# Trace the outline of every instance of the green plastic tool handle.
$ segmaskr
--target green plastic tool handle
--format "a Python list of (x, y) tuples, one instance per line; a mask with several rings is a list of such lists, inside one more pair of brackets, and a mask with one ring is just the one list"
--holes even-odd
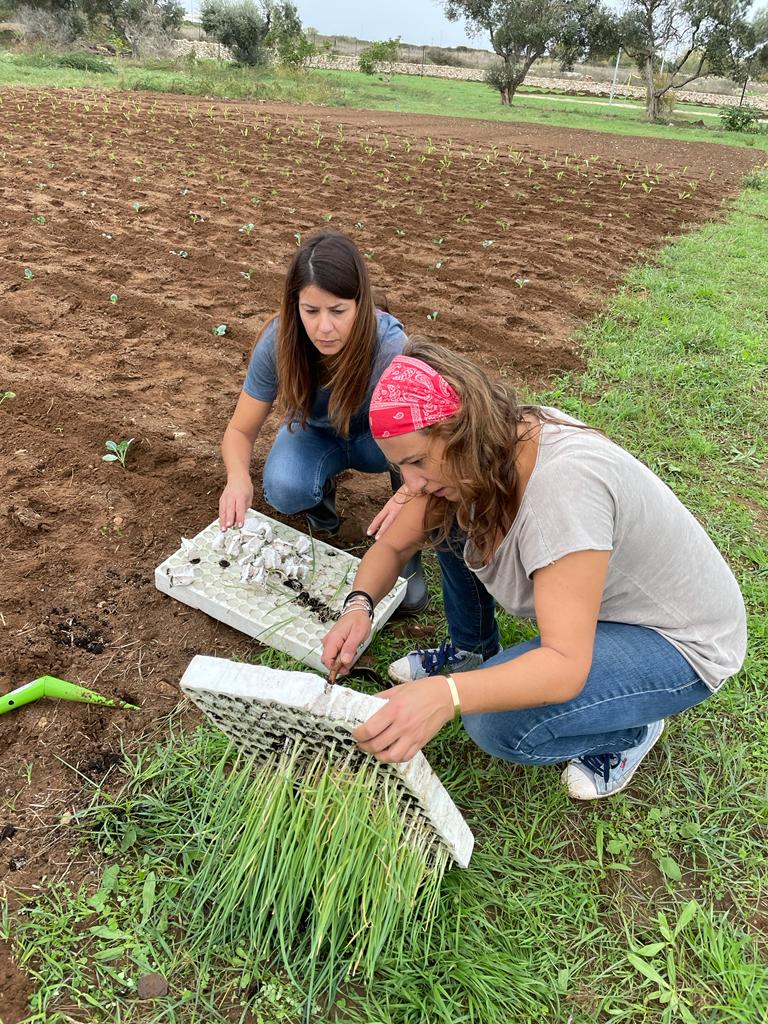
[(0, 716), (43, 697), (48, 697), (121, 708), (139, 710), (135, 705), (110, 699), (88, 689), (51, 676), (43, 676), (11, 692), (0, 697)]

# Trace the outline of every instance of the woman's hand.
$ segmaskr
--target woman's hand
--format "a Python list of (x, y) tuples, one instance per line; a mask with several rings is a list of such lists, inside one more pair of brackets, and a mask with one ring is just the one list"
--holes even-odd
[(346, 676), (349, 672), (349, 668), (357, 654), (359, 648), (370, 636), (372, 621), (366, 610), (362, 610), (343, 614), (322, 641), (323, 649), (322, 662), (330, 671), (335, 667), (339, 676)]
[(250, 477), (246, 477), (229, 481), (221, 495), (219, 502), (219, 522), (222, 530), (226, 530), (233, 526), (243, 527), (245, 514), (251, 505), (253, 497), (253, 487)]
[(406, 503), (415, 496), (403, 484), (373, 519), (367, 529), (368, 536), (373, 536), (377, 539), (382, 536), (397, 517)]
[(388, 703), (364, 723), (356, 728), (352, 734), (360, 749), (373, 754), (380, 762), (397, 763), (409, 761), (454, 716), (454, 705), (446, 679), (441, 675), (396, 686), (378, 695), (386, 699)]

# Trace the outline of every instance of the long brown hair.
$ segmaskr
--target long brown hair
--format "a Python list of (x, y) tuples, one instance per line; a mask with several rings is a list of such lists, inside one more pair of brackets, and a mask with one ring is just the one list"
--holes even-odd
[(299, 313), (299, 292), (312, 284), (339, 298), (356, 301), (356, 314), (350, 333), (340, 352), (327, 361), (329, 376), (325, 383), (330, 388), (329, 417), (334, 429), (344, 436), (348, 435), (352, 414), (364, 403), (374, 359), (377, 334), (376, 314), (366, 264), (355, 244), (343, 233), (325, 230), (305, 240), (294, 255), (286, 275), (279, 317), (277, 348), (278, 395), (277, 410), (288, 423), (299, 421), (305, 428), (311, 408), (313, 395), (319, 383), (321, 357), (308, 338)]
[(428, 498), (425, 519), (427, 529), (437, 531), (435, 543), (442, 542), (450, 535), (454, 519), (471, 540), (482, 563), (487, 562), (493, 551), (497, 534), (506, 535), (514, 519), (518, 472), (516, 467), (517, 447), (525, 432), (519, 436), (517, 427), (532, 413), (540, 420), (549, 418), (538, 407), (519, 404), (513, 391), (491, 379), (473, 362), (443, 347), (419, 338), (412, 338), (405, 348), (405, 354), (422, 360), (439, 372), (454, 389), (461, 400), (461, 410), (449, 418), (423, 430), (423, 434), (445, 442), (444, 462), (445, 476), (456, 485), (459, 495), (458, 503), (432, 496)]

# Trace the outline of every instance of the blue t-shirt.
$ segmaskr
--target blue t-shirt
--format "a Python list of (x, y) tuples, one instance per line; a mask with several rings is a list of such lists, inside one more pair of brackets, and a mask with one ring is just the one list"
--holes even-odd
[[(353, 414), (350, 424), (350, 435), (364, 433), (369, 430), (368, 415), (371, 396), (380, 376), (396, 355), (402, 353), (406, 340), (402, 324), (390, 314), (377, 310), (377, 338), (368, 386), (363, 403)], [(276, 347), (278, 324), (277, 317), (265, 329), (255, 348), (250, 361), (243, 388), (246, 394), (255, 399), (266, 402), (274, 402), (278, 392), (277, 358)], [(332, 428), (328, 412), (330, 389), (318, 386), (313, 396), (307, 423), (313, 427)]]

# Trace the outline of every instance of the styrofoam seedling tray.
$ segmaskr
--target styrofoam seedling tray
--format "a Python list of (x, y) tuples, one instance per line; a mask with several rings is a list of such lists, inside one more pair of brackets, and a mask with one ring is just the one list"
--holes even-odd
[[(258, 582), (243, 582), (242, 547), (234, 555), (220, 549), (222, 533), (218, 520), (187, 541), (155, 570), (155, 583), (158, 590), (229, 625), (264, 644), (282, 651), (322, 673), (328, 672), (321, 660), (322, 640), (334, 623), (331, 617), (323, 621), (317, 612), (299, 602), (299, 593), (285, 585), (286, 575), (282, 569), (267, 570), (265, 586)], [(335, 614), (341, 611), (344, 599), (351, 589), (360, 559), (311, 537), (311, 549), (303, 559), (308, 576), (301, 584), (305, 591)], [(246, 526), (258, 524), (273, 531), (270, 545), (282, 542), (294, 546), (305, 534), (250, 509), (246, 516)], [(371, 635), (383, 627), (405, 596), (406, 581), (400, 578), (394, 587), (376, 606)], [(235, 538), (246, 541), (254, 535), (232, 528), (223, 535), (225, 546)], [(370, 638), (358, 651), (358, 658), (370, 642)]]
[[(301, 743), (308, 764), (324, 749), (334, 750), (340, 761), (345, 761), (353, 754), (373, 760), (371, 756), (359, 751), (350, 732), (387, 703), (383, 698), (365, 694), (340, 685), (332, 685), (316, 674), (280, 670), (207, 656), (195, 656), (181, 679), (181, 690), (247, 755), (263, 759)], [(425, 830), (447, 849), (452, 859), (463, 868), (469, 864), (474, 844), (472, 831), (420, 751), (411, 761), (399, 764), (376, 764), (384, 785), (394, 785), (407, 830), (413, 827), (414, 834), (423, 834)]]

